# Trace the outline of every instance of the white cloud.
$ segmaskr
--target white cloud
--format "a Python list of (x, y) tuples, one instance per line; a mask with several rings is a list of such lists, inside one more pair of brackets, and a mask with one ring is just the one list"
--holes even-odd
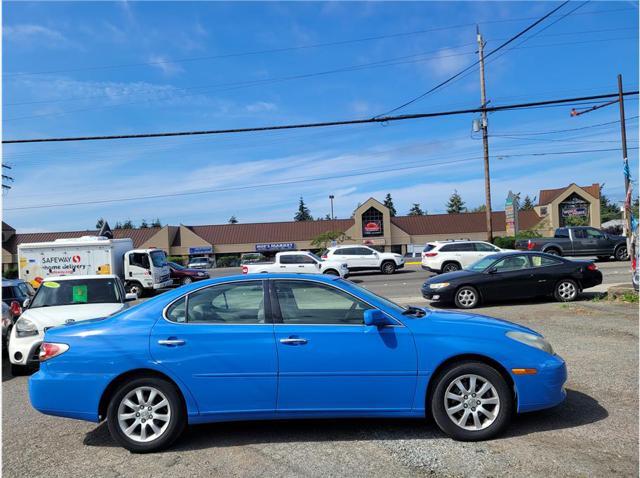
[(257, 101), (259, 102), (252, 103), (245, 106), (245, 110), (250, 113), (255, 113), (273, 111), (277, 110), (277, 105), (271, 102)]
[(53, 48), (59, 48), (77, 46), (74, 42), (72, 42), (59, 31), (42, 25), (32, 24), (18, 24), (16, 25), (7, 25), (3, 27), (3, 35), (6, 41), (18, 44), (26, 47)]
[(148, 60), (153, 68), (157, 68), (163, 73), (168, 76), (175, 75), (184, 72), (184, 70), (181, 65), (177, 63), (171, 62), (169, 58), (163, 55), (151, 55)]

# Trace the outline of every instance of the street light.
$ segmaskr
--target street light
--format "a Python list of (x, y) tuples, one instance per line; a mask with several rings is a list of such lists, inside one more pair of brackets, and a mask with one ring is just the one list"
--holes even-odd
[(329, 195), (329, 197), (331, 205), (331, 219), (335, 219), (334, 214), (334, 210), (333, 205), (334, 195)]

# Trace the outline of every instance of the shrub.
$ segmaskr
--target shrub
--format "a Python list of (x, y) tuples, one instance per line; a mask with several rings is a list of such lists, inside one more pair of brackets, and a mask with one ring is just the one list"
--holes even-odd
[(223, 257), (218, 257), (216, 261), (216, 266), (221, 268), (228, 267), (238, 267), (240, 264), (240, 258), (236, 256), (221, 256)]
[(505, 249), (513, 249), (515, 246), (515, 237), (513, 236), (506, 236), (502, 237), (494, 237), (493, 240), (493, 244), (500, 248)]
[(11, 266), (6, 269), (3, 273), (3, 277), (7, 279), (14, 279), (18, 278), (18, 268), (15, 266)]

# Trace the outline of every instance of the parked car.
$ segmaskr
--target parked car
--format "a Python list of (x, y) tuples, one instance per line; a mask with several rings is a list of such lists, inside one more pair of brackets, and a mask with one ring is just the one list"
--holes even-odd
[(404, 267), (405, 263), (404, 257), (400, 254), (379, 252), (372, 248), (365, 246), (343, 245), (341, 246), (331, 247), (324, 251), (321, 258), (331, 260), (336, 260), (340, 262), (345, 262), (350, 272), (370, 270), (379, 270), (385, 274), (393, 274), (396, 270)]
[(189, 424), (233, 420), (311, 418), (382, 417), (423, 419), (428, 414), (445, 433), (458, 440), (487, 440), (500, 434), (516, 412), (525, 412), (553, 407), (565, 399), (564, 383), (567, 376), (565, 363), (541, 335), (523, 326), (487, 317), (400, 306), (349, 281), (320, 275), (296, 275), (260, 274), (219, 278), (186, 286), (155, 297), (134, 309), (100, 321), (93, 321), (47, 330), (40, 355), (41, 369), (29, 379), (29, 395), (33, 407), (46, 414), (98, 422), (106, 420), (113, 439), (133, 452), (152, 452), (169, 446)]
[(2, 279), (2, 301), (10, 306), (13, 301), (17, 301), (22, 306), (25, 300), (34, 296), (35, 292), (34, 288), (26, 281), (19, 279)]
[(349, 275), (349, 270), (346, 263), (333, 260), (324, 260), (311, 252), (303, 251), (288, 251), (277, 253), (273, 262), (262, 262), (247, 264), (242, 266), (242, 274), (265, 273), (293, 273), (316, 274), (324, 274), (338, 276), (346, 279)]
[(170, 270), (170, 277), (175, 285), (184, 285), (192, 283), (192, 282), (209, 278), (209, 273), (202, 270), (192, 269), (173, 262), (168, 262)]
[(14, 323), (14, 316), (10, 308), (3, 300), (2, 305), (2, 345), (3, 353), (6, 352), (7, 342), (7, 338), (10, 333), (12, 327)]
[(556, 230), (553, 238), (537, 238), (517, 240), (514, 247), (519, 250), (529, 250), (540, 251), (559, 256), (595, 256), (604, 261), (612, 256), (618, 261), (629, 260), (625, 236), (610, 235), (592, 227), (563, 227)]
[(213, 263), (211, 262), (209, 258), (205, 257), (196, 257), (189, 260), (188, 268), (195, 269), (210, 269), (214, 267)]
[(460, 270), (476, 262), (483, 257), (505, 251), (490, 243), (482, 241), (465, 241), (438, 241), (427, 243), (423, 250), (421, 264), (423, 269), (431, 272), (440, 273), (446, 273)]
[(444, 274), (430, 278), (422, 285), (422, 296), (429, 300), (453, 303), (459, 308), (468, 309), (475, 307), (482, 301), (520, 299), (541, 296), (554, 296), (558, 301), (567, 302), (575, 300), (582, 290), (602, 284), (602, 274), (592, 261), (573, 261), (560, 257), (543, 253), (513, 251), (487, 256), (464, 270)]
[(135, 293), (126, 293), (120, 278), (115, 275), (94, 275), (92, 276), (64, 276), (44, 279), (35, 296), (28, 301), (26, 308), (11, 330), (8, 347), (12, 374), (19, 375), (31, 372), (38, 364), (38, 355), (45, 332), (53, 327), (86, 320), (105, 317), (121, 311), (128, 306), (127, 302), (138, 298)]

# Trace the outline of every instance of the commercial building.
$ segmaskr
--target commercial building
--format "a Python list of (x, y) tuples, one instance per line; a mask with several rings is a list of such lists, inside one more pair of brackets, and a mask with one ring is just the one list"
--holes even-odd
[[(485, 212), (415, 216), (391, 216), (389, 209), (376, 199), (370, 198), (354, 211), (352, 218), (348, 219), (237, 224), (178, 226), (169, 225), (159, 228), (131, 229), (114, 229), (114, 237), (131, 237), (136, 247), (147, 248), (153, 247), (161, 249), (171, 256), (207, 256), (218, 257), (253, 252), (267, 252), (296, 249), (301, 250), (318, 249), (312, 242), (318, 235), (330, 231), (342, 232), (347, 238), (343, 243), (354, 244), (365, 244), (383, 250), (405, 254), (422, 247), (426, 242), (435, 240), (458, 239), (486, 239)], [(598, 184), (583, 187), (572, 184), (564, 188), (539, 191), (539, 204), (532, 210), (518, 212), (518, 230), (537, 230), (544, 235), (551, 235), (554, 229), (575, 220), (600, 228), (600, 189)], [(58, 238), (70, 238), (96, 234), (96, 230), (38, 233), (19, 233), (3, 222), (3, 269), (17, 264), (17, 247), (19, 243), (52, 241)], [(506, 236), (506, 217), (504, 211), (494, 211), (492, 215), (494, 236)]]

